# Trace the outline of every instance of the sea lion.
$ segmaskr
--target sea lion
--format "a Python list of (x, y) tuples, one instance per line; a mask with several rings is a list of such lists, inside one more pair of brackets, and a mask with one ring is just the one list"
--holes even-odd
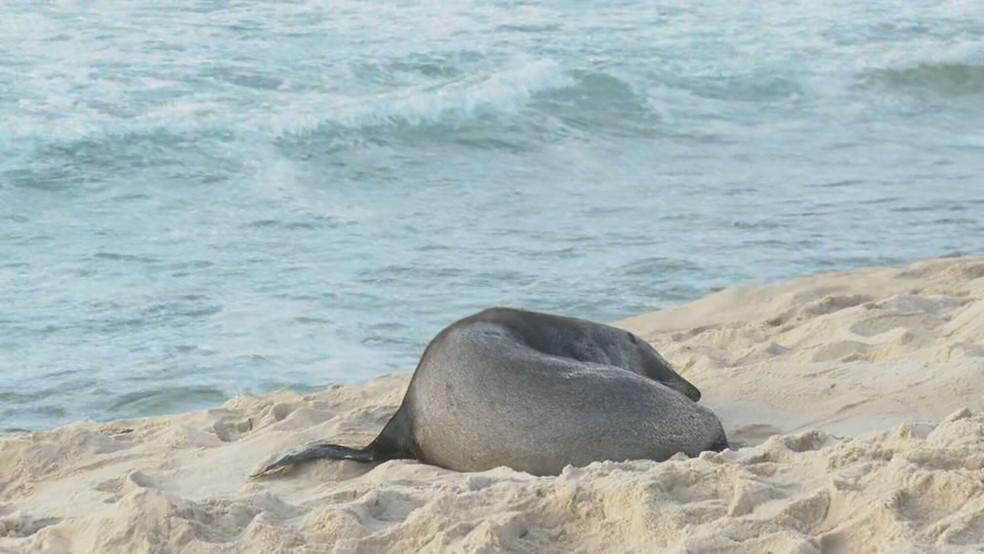
[(489, 308), (444, 328), (426, 347), (399, 409), (369, 446), (359, 449), (324, 443), (287, 453), (252, 476), (266, 475), (302, 461), (323, 458), (375, 462), (406, 457), (457, 471), (482, 471), (502, 465), (537, 475), (558, 474), (566, 465), (583, 466), (595, 461), (639, 459), (664, 460), (679, 452), (694, 456), (705, 450), (723, 450), (728, 444), (718, 417), (698, 403), (700, 391), (678, 374), (650, 345), (627, 331), (585, 320), (507, 308)]

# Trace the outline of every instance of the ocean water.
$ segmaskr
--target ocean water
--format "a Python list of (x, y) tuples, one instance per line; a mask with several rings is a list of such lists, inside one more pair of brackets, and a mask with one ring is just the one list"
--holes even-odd
[(984, 11), (973, 1), (644, 2), (518, 1), (71, 2), (10, 1), (0, 16), (0, 430), (46, 428), (67, 421), (142, 416), (216, 405), (228, 397), (286, 387), (302, 391), (411, 369), (427, 341), (445, 324), (488, 305), (520, 306), (607, 321), (683, 302), (739, 281), (769, 281), (818, 272), (981, 250), (984, 237)]

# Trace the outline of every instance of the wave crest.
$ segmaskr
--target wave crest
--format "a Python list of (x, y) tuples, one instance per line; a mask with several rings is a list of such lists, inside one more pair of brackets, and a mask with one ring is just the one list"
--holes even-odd
[(984, 65), (976, 65), (964, 63), (943, 63), (937, 64), (925, 63), (910, 67), (887, 69), (875, 73), (876, 80), (887, 86), (909, 90), (920, 90), (932, 92), (948, 96), (961, 96), (984, 95)]
[[(517, 62), (499, 71), (464, 77), (436, 85), (428, 85), (356, 102), (341, 103), (320, 97), (304, 102), (307, 106), (271, 116), (269, 126), (276, 135), (302, 135), (314, 132), (326, 126), (335, 126), (351, 129), (395, 125), (419, 126), (436, 124), (457, 125), (485, 114), (514, 113), (526, 102), (537, 93), (570, 85), (571, 80), (554, 61), (547, 60)], [(320, 103), (323, 114), (315, 108)]]
[(909, 92), (928, 93), (952, 97), (984, 95), (984, 45), (977, 43), (963, 43), (929, 52), (921, 48), (914, 53), (883, 60), (875, 66), (869, 66), (863, 74), (863, 80), (885, 87)]

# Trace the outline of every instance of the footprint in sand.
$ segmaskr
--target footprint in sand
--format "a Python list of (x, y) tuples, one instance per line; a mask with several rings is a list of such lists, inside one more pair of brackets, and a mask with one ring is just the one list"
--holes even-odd
[(53, 517), (41, 518), (36, 518), (29, 516), (24, 515), (17, 517), (15, 516), (4, 519), (0, 519), (0, 537), (15, 538), (21, 538), (30, 536), (36, 533), (43, 528), (61, 522), (62, 518)]
[(217, 437), (224, 442), (233, 442), (237, 440), (254, 429), (254, 423), (252, 418), (240, 419), (227, 417), (219, 420), (213, 425), (213, 429)]
[(732, 449), (738, 449), (761, 444), (771, 436), (782, 434), (782, 430), (770, 424), (760, 423), (753, 423), (751, 424), (737, 425), (730, 427), (727, 431), (727, 435)]
[(924, 328), (931, 329), (942, 323), (940, 319), (932, 315), (921, 313), (913, 313), (909, 314), (889, 314), (861, 320), (851, 325), (850, 330), (854, 333), (863, 337), (873, 337), (901, 327), (908, 330)]
[(866, 295), (841, 295), (839, 296), (828, 296), (818, 300), (808, 303), (800, 309), (800, 315), (808, 318), (830, 314), (845, 309), (860, 305), (872, 301), (873, 297)]
[(814, 352), (811, 358), (813, 362), (819, 362), (840, 361), (844, 362), (860, 360), (866, 355), (872, 346), (858, 341), (844, 340), (829, 343), (821, 346)]

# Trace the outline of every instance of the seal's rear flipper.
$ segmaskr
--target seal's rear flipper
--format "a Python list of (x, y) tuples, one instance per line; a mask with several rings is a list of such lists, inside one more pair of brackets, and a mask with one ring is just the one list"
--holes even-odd
[(413, 457), (414, 450), (403, 437), (409, 436), (401, 407), (385, 426), (383, 430), (369, 445), (362, 449), (356, 449), (328, 443), (314, 443), (297, 450), (291, 450), (268, 465), (250, 475), (251, 479), (278, 473), (295, 464), (316, 459), (324, 459), (351, 460), (364, 463), (379, 462), (393, 459)]
[(301, 462), (324, 458), (344, 460), (352, 460), (365, 463), (389, 459), (380, 457), (373, 443), (364, 449), (357, 449), (326, 443), (320, 443), (311, 445), (299, 450), (292, 450), (256, 472), (250, 475), (250, 480), (282, 471), (288, 467)]

